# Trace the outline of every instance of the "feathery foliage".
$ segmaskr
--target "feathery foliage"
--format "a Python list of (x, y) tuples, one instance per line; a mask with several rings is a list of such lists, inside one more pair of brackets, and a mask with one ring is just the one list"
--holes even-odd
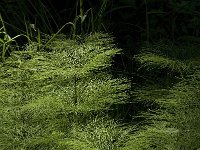
[[(190, 47), (187, 45), (185, 50), (181, 55), (180, 47), (174, 45), (166, 45), (161, 46), (157, 43), (154, 45), (150, 45), (144, 48), (141, 54), (136, 55), (134, 59), (138, 62), (140, 74), (146, 77), (147, 81), (143, 81), (144, 87), (141, 86), (134, 90), (135, 99), (148, 105), (153, 105), (148, 107), (148, 110), (139, 116), (145, 118), (142, 125), (141, 123), (139, 129), (136, 133), (131, 135), (129, 140), (122, 149), (125, 150), (133, 149), (140, 150), (147, 149), (151, 150), (156, 149), (177, 150), (181, 149), (188, 150), (197, 149), (200, 147), (199, 142), (199, 138), (200, 132), (198, 126), (200, 120), (199, 117), (199, 72), (199, 64), (197, 60), (199, 56), (197, 52), (194, 59), (193, 55), (186, 55), (198, 49), (195, 47)], [(163, 81), (168, 84), (163, 85)], [(183, 59), (179, 56), (184, 56)]]
[(128, 97), (127, 90), (129, 87), (125, 79), (115, 79), (105, 71), (111, 65), (112, 57), (120, 52), (113, 43), (113, 39), (106, 34), (101, 34), (97, 33), (86, 37), (81, 42), (67, 39), (63, 36), (55, 38), (43, 51), (33, 49), (29, 46), (23, 51), (13, 51), (8, 59), (0, 67), (0, 129), (0, 146), (2, 150), (31, 149), (36, 149), (40, 150), (45, 149), (82, 149), (100, 150), (105, 149), (110, 150), (116, 147), (115, 143), (120, 143), (121, 137), (125, 136), (125, 131), (119, 130), (116, 123), (108, 118), (104, 120), (97, 120), (102, 116), (106, 117), (110, 106), (116, 103), (122, 103)]
[(185, 150), (190, 149), (196, 149), (200, 148), (200, 142), (199, 144), (200, 134), (200, 130), (198, 125), (200, 124), (200, 115), (199, 117), (200, 109), (199, 95), (200, 93), (199, 88), (200, 84), (199, 80), (200, 74), (199, 69), (196, 69), (196, 70), (193, 74), (189, 76), (183, 81), (177, 84), (172, 90), (172, 94), (170, 98), (175, 104), (176, 102), (176, 120), (174, 120), (176, 123), (177, 127), (180, 131), (178, 135), (176, 146), (175, 148), (177, 149), (181, 149)]

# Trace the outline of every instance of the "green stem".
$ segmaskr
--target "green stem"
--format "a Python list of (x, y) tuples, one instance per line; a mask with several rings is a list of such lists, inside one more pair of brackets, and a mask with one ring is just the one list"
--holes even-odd
[(78, 77), (74, 76), (74, 103), (76, 106), (78, 101), (77, 98), (77, 78)]
[(83, 0), (81, 0), (79, 1), (80, 9), (80, 16), (83, 16)]
[(3, 46), (2, 57), (2, 62), (5, 62), (5, 58), (6, 48), (6, 44), (4, 42)]
[(83, 0), (81, 0), (79, 1), (80, 5), (79, 3), (80, 7), (80, 11), (81, 23), (81, 32), (83, 32), (83, 21), (82, 23), (83, 15), (84, 15), (83, 12), (84, 12), (83, 7)]

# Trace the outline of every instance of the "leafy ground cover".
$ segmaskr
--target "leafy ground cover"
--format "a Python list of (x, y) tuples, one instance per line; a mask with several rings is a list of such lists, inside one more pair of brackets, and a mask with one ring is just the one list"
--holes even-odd
[[(59, 150), (129, 150), (151, 150), (158, 149), (177, 150), (182, 149), (189, 150), (197, 149), (200, 147), (199, 143), (200, 133), (198, 125), (200, 108), (199, 105), (199, 69), (198, 56), (188, 58), (184, 60), (179, 58), (179, 55), (166, 54), (167, 45), (151, 45), (144, 47), (140, 54), (136, 55), (133, 59), (138, 65), (138, 72), (144, 79), (140, 85), (136, 84), (131, 86), (129, 79), (123, 78), (116, 78), (110, 72), (110, 66), (112, 65), (113, 57), (122, 51), (114, 43), (113, 39), (109, 34), (97, 33), (73, 40), (67, 38), (63, 35), (58, 35), (42, 49), (39, 49), (38, 44), (32, 43), (27, 45), (24, 49), (17, 51), (13, 51), (0, 65), (0, 148), (3, 150), (48, 150), (52, 149)], [(138, 114), (133, 115), (132, 110), (122, 109), (118, 105), (129, 105), (139, 103), (148, 108), (144, 111), (140, 110)], [(125, 114), (132, 117), (127, 121), (125, 118), (119, 117)], [(178, 47), (173, 47), (173, 49), (179, 51)]]

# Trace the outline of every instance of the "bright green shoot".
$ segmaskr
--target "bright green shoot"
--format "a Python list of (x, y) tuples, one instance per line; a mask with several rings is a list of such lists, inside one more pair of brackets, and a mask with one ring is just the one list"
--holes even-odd
[(15, 37), (11, 38), (7, 32), (5, 27), (4, 22), (1, 15), (0, 16), (0, 21), (2, 25), (2, 27), (0, 29), (0, 36), (1, 34), (0, 41), (0, 46), (2, 49), (0, 50), (1, 58), (0, 60), (3, 62), (5, 62), (6, 53), (9, 49), (10, 48), (12, 43), (17, 41), (15, 41), (18, 37), (23, 36), (25, 36), (29, 41), (29, 38), (25, 35), (24, 34), (16, 35)]
[[(59, 33), (60, 35), (60, 32), (66, 27), (64, 26), (71, 25), (73, 26), (73, 31), (75, 31), (75, 27), (73, 23), (71, 22), (69, 22), (65, 24), (51, 37), (47, 42), (46, 42), (42, 48), (45, 48), (48, 44), (52, 42)], [(40, 36), (40, 34), (38, 31), (38, 39), (41, 39), (39, 38)], [(74, 33), (73, 36), (74, 38)], [(38, 41), (39, 41), (40, 40), (38, 40)]]
[[(85, 11), (84, 8), (83, 3), (84, 5), (84, 0), (77, 0), (76, 9), (76, 16), (73, 22), (74, 25), (72, 30), (73, 35), (74, 35), (79, 32), (82, 33), (87, 33), (91, 32), (93, 33), (101, 28), (99, 27), (102, 26), (103, 26), (105, 30), (105, 28), (102, 21), (102, 17), (104, 12), (105, 12), (108, 0), (104, 0), (102, 1), (99, 9), (98, 12), (94, 13), (93, 11), (93, 7)], [(80, 31), (77, 30), (77, 26), (80, 22)], [(87, 16), (90, 15), (90, 17)]]
[[(26, 32), (26, 36), (30, 39), (31, 39), (31, 40), (36, 38), (37, 42), (37, 48), (39, 49), (43, 49), (51, 42), (52, 42), (57, 35), (60, 34), (63, 29), (68, 25), (72, 25), (72, 39), (74, 38), (75, 34), (76, 27), (75, 27), (74, 23), (70, 22), (65, 23), (56, 33), (52, 35), (50, 39), (45, 43), (42, 46), (41, 34), (43, 33), (40, 31), (41, 30), (37, 28), (35, 24), (32, 24), (28, 23), (25, 21)], [(36, 37), (35, 38), (33, 32), (37, 33)], [(31, 44), (30, 41), (29, 42), (28, 40), (29, 44)]]

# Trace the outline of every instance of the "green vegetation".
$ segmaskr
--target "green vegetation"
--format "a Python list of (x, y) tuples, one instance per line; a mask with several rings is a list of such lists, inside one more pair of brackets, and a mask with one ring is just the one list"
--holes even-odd
[(119, 129), (118, 124), (113, 119), (109, 117), (108, 112), (109, 107), (114, 104), (123, 103), (128, 96), (127, 92), (128, 86), (126, 79), (115, 79), (105, 71), (110, 66), (110, 62), (113, 55), (119, 53), (120, 50), (115, 48), (112, 44), (112, 40), (107, 34), (95, 34), (84, 38), (82, 44), (72, 40), (67, 39), (62, 36), (57, 38), (45, 49), (41, 51), (32, 49), (29, 44), (24, 51), (13, 51), (10, 56), (5, 62), (1, 64), (1, 87), (0, 91), (1, 95), (1, 146), (5, 149), (67, 149), (76, 149), (77, 145), (81, 149), (87, 149), (89, 145), (93, 149), (113, 149), (118, 146), (125, 136), (126, 130)]
[(200, 64), (199, 15), (199, 8), (200, 4), (199, 0), (189, 1), (185, 0), (181, 1), (175, 0), (164, 1), (158, 0), (119, 0), (117, 4), (115, 1), (101, 0), (95, 3), (86, 0), (68, 1), (61, 1), (61, 5), (68, 6), (61, 9), (51, 1), (46, 2), (26, 0), (15, 1), (15, 0), (0, 2), (0, 127), (0, 150), (196, 150), (200, 149), (200, 127), (200, 104), (199, 100), (200, 90)]

